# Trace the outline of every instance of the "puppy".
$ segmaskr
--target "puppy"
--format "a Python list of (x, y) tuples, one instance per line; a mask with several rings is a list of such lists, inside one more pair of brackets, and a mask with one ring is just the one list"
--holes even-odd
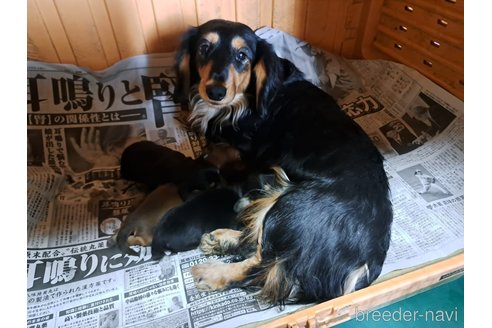
[(197, 193), (187, 199), (184, 203), (169, 211), (163, 216), (154, 233), (152, 244), (152, 254), (154, 259), (159, 259), (167, 252), (179, 252), (194, 249), (199, 245), (202, 235), (218, 229), (237, 229), (242, 228), (241, 224), (236, 215), (255, 200), (263, 196), (264, 190), (268, 190), (276, 184), (274, 172), (266, 172), (261, 174), (251, 174), (241, 182), (227, 187), (222, 187)]
[(173, 183), (177, 184), (185, 182), (192, 176), (197, 174), (201, 169), (213, 167), (210, 163), (202, 160), (194, 160), (177, 151), (173, 150), (150, 141), (140, 141), (129, 146), (123, 151), (120, 163), (120, 167), (121, 177), (127, 180), (135, 181), (144, 184), (151, 190), (161, 185), (168, 183)]
[(151, 190), (162, 184), (171, 183), (179, 184), (184, 183), (188, 183), (195, 178), (195, 182), (204, 177), (206, 170), (214, 175), (214, 170), (220, 172), (220, 174), (226, 181), (237, 183), (244, 179), (248, 174), (240, 158), (238, 151), (234, 148), (223, 143), (211, 144), (204, 150), (204, 155), (196, 159), (192, 159), (179, 152), (150, 141), (140, 141), (127, 147), (123, 152), (120, 163), (120, 167), (121, 177), (127, 180), (135, 181), (143, 184), (150, 190)]
[(151, 245), (155, 229), (163, 215), (164, 215), (170, 210), (180, 205), (183, 201), (179, 193), (178, 188), (175, 184), (168, 183), (160, 186), (151, 191), (139, 206), (126, 217), (117, 233), (109, 240), (110, 246), (115, 244), (124, 252), (129, 254), (136, 255), (137, 253), (129, 247), (134, 245), (147, 246)]
[[(142, 183), (151, 191), (140, 205), (126, 218), (118, 232), (110, 239), (109, 245), (117, 244), (121, 250), (131, 254), (136, 254), (129, 246), (135, 245), (150, 246), (154, 237), (155, 229), (163, 217), (172, 209), (195, 197), (202, 192), (216, 188), (222, 188), (227, 184), (220, 172), (221, 168), (230, 175), (234, 175), (232, 167), (242, 170), (236, 150), (224, 145), (214, 145), (207, 149), (206, 155), (202, 158), (195, 160), (185, 156), (181, 153), (148, 141), (143, 141), (131, 145), (125, 149), (122, 156), (120, 169), (122, 177), (131, 180)], [(233, 227), (225, 221), (234, 219), (230, 214), (233, 210), (234, 204), (230, 204), (233, 191), (223, 191), (199, 197), (192, 204), (200, 204), (200, 200), (219, 202), (221, 196), (225, 196), (223, 213), (214, 204), (210, 205), (211, 211), (223, 219), (212, 215), (200, 217), (203, 220), (207, 220), (211, 222), (202, 222), (201, 227)], [(187, 218), (188, 213), (196, 213), (185, 210), (193, 205), (187, 205), (170, 219), (165, 221), (172, 222), (172, 228), (168, 231), (175, 231), (174, 244), (181, 239), (183, 244), (190, 243), (190, 232), (193, 226), (187, 227), (188, 222), (199, 225), (198, 219)], [(223, 218), (225, 214), (229, 215), (228, 219)], [(171, 247), (170, 250), (183, 248)], [(206, 229), (200, 235), (211, 230)], [(204, 204), (202, 209), (208, 205)]]
[(174, 98), (180, 101), (190, 101), (190, 124), (213, 142), (223, 142), (235, 147), (248, 167), (261, 170), (273, 166), (279, 166), (277, 173), (280, 184), (268, 190), (241, 211), (240, 218), (245, 227), (241, 230), (219, 229), (203, 236), (199, 246), (205, 254), (241, 253), (247, 250), (244, 261), (233, 263), (214, 261), (192, 267), (192, 274), (198, 289), (209, 291), (237, 287), (256, 288), (265, 301), (273, 303), (324, 301), (367, 286), (379, 276), (390, 242), (392, 211), (387, 177), (383, 167), (383, 158), (364, 131), (341, 110), (333, 98), (304, 79), (302, 73), (290, 62), (277, 56), (271, 46), (244, 24), (220, 20), (212, 20), (185, 33), (176, 57), (178, 78)]
[(213, 188), (223, 183), (218, 171), (210, 162), (202, 160), (194, 160), (185, 156), (181, 153), (148, 141), (142, 141), (131, 145), (124, 150), (121, 160), (120, 171), (123, 178), (144, 184), (150, 192), (139, 206), (131, 213), (127, 217), (119, 230), (110, 241), (110, 245), (117, 244), (121, 250), (131, 254), (136, 253), (128, 247), (133, 245), (150, 246), (152, 241), (154, 231), (160, 220), (169, 210), (181, 204), (194, 193)]
[(202, 234), (221, 228), (238, 229), (237, 212), (235, 212), (234, 207), (239, 198), (239, 194), (232, 189), (226, 188), (219, 188), (199, 193), (192, 197), (182, 204), (169, 211), (163, 216), (158, 225), (153, 236), (152, 244), (152, 251), (153, 259), (160, 259), (167, 251), (174, 252), (178, 252), (190, 250), (198, 247)]

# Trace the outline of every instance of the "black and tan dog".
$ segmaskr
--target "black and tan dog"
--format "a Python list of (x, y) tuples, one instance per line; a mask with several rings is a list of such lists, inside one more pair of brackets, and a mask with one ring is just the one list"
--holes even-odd
[(228, 143), (240, 151), (242, 159), (251, 167), (262, 169), (276, 165), (284, 169), (276, 171), (283, 182), (245, 208), (240, 215), (246, 227), (243, 231), (220, 229), (202, 237), (201, 248), (206, 254), (247, 252), (243, 261), (232, 263), (213, 261), (193, 267), (192, 272), (197, 287), (202, 290), (221, 290), (231, 287), (258, 287), (260, 296), (271, 303), (323, 301), (351, 292), (369, 285), (378, 277), (389, 246), (392, 218), (392, 207), (389, 198), (388, 180), (383, 167), (383, 158), (360, 127), (346, 116), (331, 97), (307, 81), (291, 62), (278, 57), (269, 43), (259, 38), (247, 25), (221, 20), (212, 20), (196, 28), (192, 28), (184, 35), (177, 57), (178, 81), (174, 99), (191, 102), (190, 122), (212, 141)]

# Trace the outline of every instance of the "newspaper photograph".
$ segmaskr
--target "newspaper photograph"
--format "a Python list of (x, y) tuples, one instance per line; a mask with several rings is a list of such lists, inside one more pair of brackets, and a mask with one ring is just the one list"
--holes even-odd
[[(237, 288), (220, 292), (202, 292), (196, 289), (190, 272), (193, 266), (217, 257), (203, 255), (198, 249), (164, 256), (161, 260), (153, 260), (150, 247), (132, 247), (136, 254), (128, 254), (111, 245), (110, 240), (128, 216), (145, 199), (146, 193), (138, 184), (121, 178), (119, 165), (123, 151), (135, 142), (147, 140), (180, 152), (194, 160), (203, 153), (203, 138), (188, 128), (186, 110), (172, 100), (175, 84), (174, 53), (137, 56), (123, 60), (105, 70), (95, 72), (78, 66), (27, 61), (27, 179), (28, 183), (27, 280), (27, 327), (65, 328), (74, 327), (234, 327), (265, 321), (297, 310), (307, 305), (272, 306), (261, 302), (253, 293)], [(464, 124), (463, 103), (412, 69), (395, 63), (379, 60), (348, 60), (318, 49), (285, 33), (269, 28), (261, 28), (256, 34), (273, 44), (279, 56), (290, 60), (315, 84), (337, 99), (341, 109), (366, 131), (385, 158), (385, 169), (389, 178), (394, 214), (391, 243), (380, 279), (393, 272), (419, 266), (463, 250), (464, 222)]]

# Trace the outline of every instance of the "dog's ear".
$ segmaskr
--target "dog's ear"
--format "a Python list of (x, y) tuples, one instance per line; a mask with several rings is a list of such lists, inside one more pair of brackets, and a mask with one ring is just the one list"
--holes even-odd
[(303, 77), (301, 72), (289, 61), (281, 58), (277, 56), (272, 46), (266, 41), (258, 37), (257, 42), (256, 54), (254, 63), (253, 72), (254, 80), (256, 84), (256, 89), (255, 93), (256, 99), (256, 108), (258, 113), (261, 117), (265, 117), (267, 114), (269, 103), (276, 93), (279, 86), (285, 81)]
[(198, 33), (198, 28), (192, 26), (183, 36), (178, 50), (176, 56), (176, 65), (175, 67), (177, 75), (177, 79), (173, 96), (173, 100), (176, 102), (186, 103), (188, 100), (189, 91), (192, 84), (196, 80), (197, 74), (195, 64), (195, 50)]
[(256, 109), (259, 115), (263, 117), (267, 114), (266, 110), (268, 107), (269, 96), (275, 89), (275, 85), (277, 81), (276, 75), (278, 58), (274, 52), (270, 44), (262, 39), (258, 38), (254, 67), (253, 68), (253, 73), (255, 84), (255, 95)]

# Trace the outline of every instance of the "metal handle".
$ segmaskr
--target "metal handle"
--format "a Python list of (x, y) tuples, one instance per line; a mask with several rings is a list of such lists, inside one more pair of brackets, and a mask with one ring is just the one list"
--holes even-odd
[(435, 40), (431, 40), (430, 43), (431, 45), (437, 48), (439, 48), (441, 46), (440, 42)]
[(434, 64), (430, 61), (425, 59), (423, 61), (424, 64), (430, 67), (434, 66), (432, 65)]
[(437, 22), (438, 24), (444, 26), (445, 28), (448, 24), (448, 22), (446, 20), (442, 19), (438, 19)]

